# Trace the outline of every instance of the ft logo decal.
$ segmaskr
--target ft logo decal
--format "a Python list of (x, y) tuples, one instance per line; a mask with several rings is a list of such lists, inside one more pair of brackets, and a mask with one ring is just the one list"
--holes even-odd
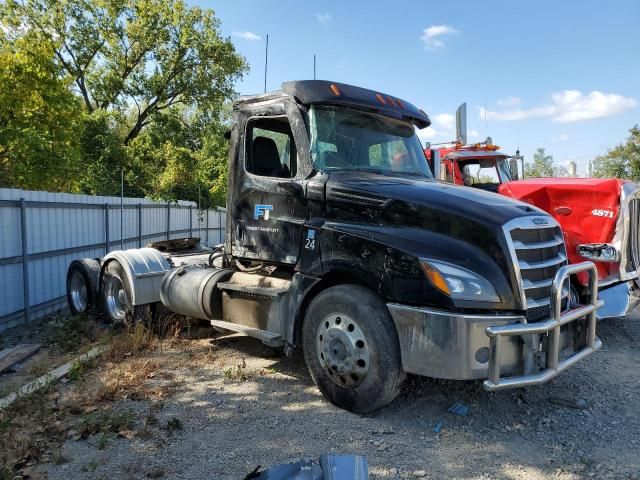
[(265, 220), (269, 220), (269, 212), (273, 210), (273, 206), (271, 205), (255, 205), (254, 210), (254, 219), (257, 220), (261, 218)]

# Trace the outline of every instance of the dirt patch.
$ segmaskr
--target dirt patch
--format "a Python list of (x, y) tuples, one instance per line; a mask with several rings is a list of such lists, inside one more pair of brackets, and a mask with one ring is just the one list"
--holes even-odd
[[(67, 383), (44, 395), (40, 404), (32, 404), (49, 418), (39, 426), (57, 442), (43, 449), (38, 463), (26, 467), (31, 475), (47, 475), (51, 479), (82, 478), (173, 478), (240, 479), (256, 467), (294, 461), (303, 456), (316, 457), (325, 452), (357, 453), (368, 456), (372, 479), (442, 478), (567, 479), (592, 478), (640, 478), (640, 407), (637, 399), (640, 393), (638, 342), (640, 338), (640, 320), (633, 318), (601, 323), (598, 331), (606, 347), (545, 386), (499, 393), (483, 392), (480, 382), (440, 381), (410, 376), (398, 400), (374, 415), (360, 416), (335, 408), (321, 396), (309, 378), (301, 354), (282, 358), (256, 340), (243, 337), (197, 338), (214, 333), (209, 330), (191, 329), (188, 340), (179, 334), (136, 350), (145, 341), (132, 332), (108, 356)], [(452, 414), (449, 410), (456, 402), (468, 407), (467, 415)]]

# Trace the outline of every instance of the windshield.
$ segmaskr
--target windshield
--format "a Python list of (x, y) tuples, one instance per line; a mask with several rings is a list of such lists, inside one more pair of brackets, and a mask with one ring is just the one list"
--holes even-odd
[(513, 180), (511, 173), (509, 161), (508, 159), (503, 157), (503, 158), (498, 159), (496, 166), (502, 183), (508, 182)]
[(499, 157), (494, 161), (490, 159), (477, 160), (473, 160), (462, 167), (462, 172), (465, 185), (490, 184), (495, 184), (504, 183), (512, 180), (509, 162), (507, 158), (503, 157)]
[(311, 152), (314, 167), (321, 171), (342, 170), (357, 170), (399, 174), (416, 175), (433, 178), (420, 142), (412, 125), (382, 116), (349, 109), (315, 105), (310, 108)]

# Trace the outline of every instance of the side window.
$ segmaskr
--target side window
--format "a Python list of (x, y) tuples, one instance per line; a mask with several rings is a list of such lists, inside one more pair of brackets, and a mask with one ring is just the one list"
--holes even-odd
[(290, 127), (287, 118), (269, 118), (250, 120), (247, 127), (246, 170), (254, 175), (282, 178), (290, 178), (295, 176), (297, 168), (297, 154)]

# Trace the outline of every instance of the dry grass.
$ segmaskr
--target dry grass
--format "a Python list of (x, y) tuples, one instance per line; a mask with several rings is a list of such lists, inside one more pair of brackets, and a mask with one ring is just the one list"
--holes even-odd
[[(128, 413), (119, 411), (115, 402), (125, 398), (157, 400), (165, 399), (176, 387), (172, 375), (162, 372), (161, 367), (172, 356), (161, 353), (168, 348), (175, 354), (176, 348), (181, 346), (181, 329), (175, 321), (165, 323), (162, 338), (141, 324), (129, 330), (111, 331), (86, 318), (81, 322), (75, 319), (59, 322), (52, 329), (48, 344), (64, 352), (71, 351), (71, 344), (82, 345), (82, 349), (99, 342), (105, 344), (106, 349), (100, 357), (90, 362), (74, 365), (68, 377), (70, 381), (65, 386), (53, 385), (22, 398), (6, 411), (0, 411), (0, 480), (11, 479), (20, 474), (26, 474), (34, 478), (31, 468), (39, 462), (64, 462), (60, 447), (72, 432), (75, 439), (99, 434), (98, 448), (106, 446), (107, 438), (130, 430), (133, 421)], [(39, 362), (32, 367), (32, 374), (45, 373), (45, 362)]]

